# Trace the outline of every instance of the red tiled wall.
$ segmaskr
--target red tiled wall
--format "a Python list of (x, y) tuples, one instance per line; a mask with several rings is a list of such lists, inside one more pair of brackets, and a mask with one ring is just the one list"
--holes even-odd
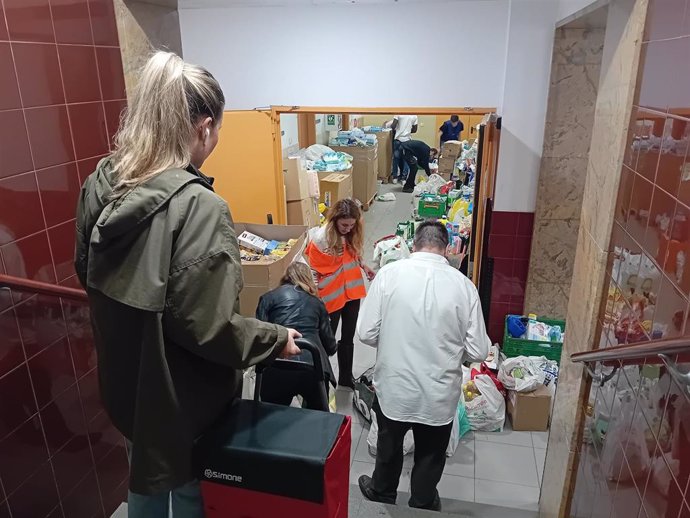
[(493, 342), (502, 343), (505, 317), (508, 314), (522, 314), (529, 263), (534, 217), (533, 213), (494, 211), (491, 217), (491, 226), (488, 247), (488, 255), (494, 262), (488, 332)]
[[(688, 316), (690, 296), (690, 26), (690, 0), (650, 0), (645, 39), (642, 46), (641, 68), (628, 136), (627, 151), (621, 174), (606, 284), (599, 322), (599, 348), (690, 335)], [(586, 518), (598, 517), (690, 518), (688, 483), (690, 479), (690, 393), (675, 382), (657, 358), (650, 358), (647, 367), (629, 366), (602, 388), (594, 386), (590, 395), (593, 416), (587, 420), (585, 436), (604, 426), (607, 431), (602, 439), (596, 431), (583, 445), (571, 516)], [(682, 365), (687, 373), (690, 364)], [(676, 358), (681, 364), (687, 358)]]
[[(73, 265), (75, 208), (80, 186), (100, 158), (109, 152), (110, 141), (126, 101), (118, 38), (112, 0), (0, 0), (0, 273), (76, 287)], [(82, 305), (18, 292), (0, 291), (0, 517), (108, 517), (126, 495), (127, 461), (123, 441), (104, 414), (99, 400), (88, 308)]]

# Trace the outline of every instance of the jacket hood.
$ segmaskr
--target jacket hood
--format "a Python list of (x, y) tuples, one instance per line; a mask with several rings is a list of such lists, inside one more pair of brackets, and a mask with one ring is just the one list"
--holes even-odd
[(169, 210), (174, 197), (190, 184), (195, 183), (212, 190), (209, 180), (193, 168), (168, 170), (138, 186), (125, 195), (115, 199), (112, 193), (117, 180), (109, 157), (100, 162), (96, 170), (84, 183), (77, 216), (77, 243), (75, 261), (75, 267), (83, 286), (97, 290), (110, 298), (140, 309), (160, 311), (164, 305), (175, 234), (180, 217), (179, 210)]
[(147, 224), (150, 217), (169, 201), (172, 196), (189, 183), (194, 182), (204, 183), (201, 177), (183, 169), (172, 169), (164, 172), (149, 180), (118, 199), (113, 200), (113, 191), (116, 181), (111, 161), (109, 158), (102, 160), (93, 176), (91, 203), (89, 213), (97, 217), (92, 238), (92, 243), (96, 248), (121, 237)]

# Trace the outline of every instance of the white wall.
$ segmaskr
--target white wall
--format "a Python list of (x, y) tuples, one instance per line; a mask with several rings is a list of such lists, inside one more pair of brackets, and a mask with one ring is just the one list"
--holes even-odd
[(280, 114), (281, 142), (283, 156), (287, 156), (292, 152), (299, 149), (299, 139), (298, 116), (297, 114)]
[(558, 10), (556, 18), (557, 21), (560, 21), (597, 2), (597, 0), (558, 0)]
[(553, 0), (513, 0), (511, 6), (506, 65), (504, 95), (502, 105), (503, 122), (502, 126), (494, 210), (502, 211), (531, 212), (535, 210), (537, 186), (541, 159), (549, 84), (557, 6)]
[[(482, 0), (447, 3), (426, 3), (375, 5), (331, 5), (280, 7), (248, 7), (201, 9), (179, 9), (184, 59), (204, 65), (222, 82), (230, 109), (247, 109), (271, 105), (333, 105), (371, 107), (418, 106), (470, 106), (499, 107), (502, 99), (509, 0)], [(438, 75), (432, 73), (432, 64), (437, 64)]]

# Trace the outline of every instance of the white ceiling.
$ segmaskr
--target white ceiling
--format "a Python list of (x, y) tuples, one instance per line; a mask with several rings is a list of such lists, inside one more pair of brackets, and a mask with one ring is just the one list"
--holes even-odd
[(414, 3), (445, 3), (452, 2), (473, 1), (475, 0), (179, 0), (179, 9), (192, 8), (208, 8), (231, 7), (253, 7), (280, 6), (301, 6), (318, 5), (351, 4), (368, 5), (375, 4)]

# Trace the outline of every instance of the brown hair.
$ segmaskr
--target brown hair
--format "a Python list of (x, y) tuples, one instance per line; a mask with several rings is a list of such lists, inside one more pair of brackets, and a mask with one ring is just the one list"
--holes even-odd
[(341, 219), (354, 219), (356, 222), (354, 227), (348, 234), (344, 236), (347, 246), (358, 256), (362, 256), (363, 244), (363, 232), (362, 213), (355, 201), (348, 199), (344, 199), (338, 201), (330, 210), (327, 217), (326, 236), (329, 249), (340, 252), (342, 248), (341, 241), (341, 235), (337, 228), (337, 222)]
[(319, 297), (317, 288), (314, 282), (312, 272), (309, 266), (300, 262), (295, 262), (290, 264), (281, 280), (281, 285), (290, 284), (300, 288), (304, 291), (318, 298)]

